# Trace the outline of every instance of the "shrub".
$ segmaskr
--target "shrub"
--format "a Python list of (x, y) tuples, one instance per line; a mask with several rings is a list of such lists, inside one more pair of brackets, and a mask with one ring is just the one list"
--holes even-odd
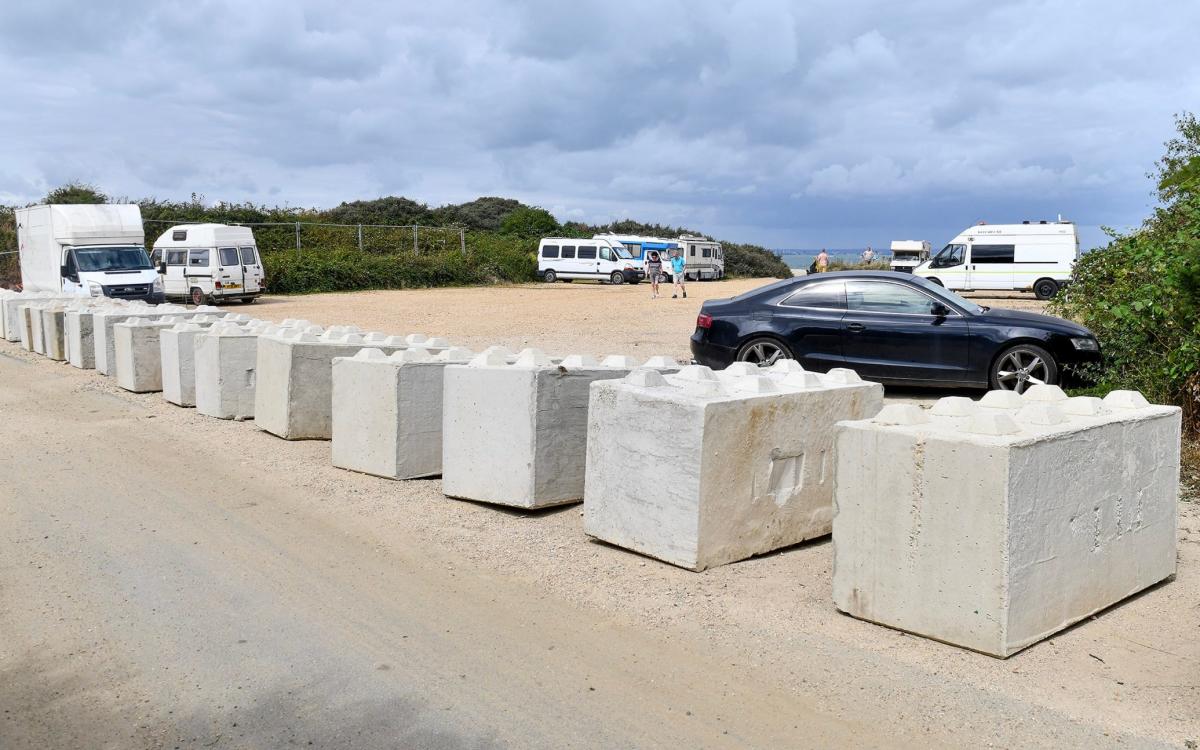
[(744, 277), (757, 278), (768, 277), (784, 279), (793, 277), (792, 269), (776, 254), (760, 246), (727, 242), (722, 242), (725, 259), (725, 272), (728, 277)]

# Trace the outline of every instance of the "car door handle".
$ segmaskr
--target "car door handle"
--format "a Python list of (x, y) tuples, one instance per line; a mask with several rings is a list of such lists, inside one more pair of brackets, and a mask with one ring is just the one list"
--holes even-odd
[(848, 324), (848, 330), (852, 332), (860, 332), (866, 329), (865, 324), (855, 322)]

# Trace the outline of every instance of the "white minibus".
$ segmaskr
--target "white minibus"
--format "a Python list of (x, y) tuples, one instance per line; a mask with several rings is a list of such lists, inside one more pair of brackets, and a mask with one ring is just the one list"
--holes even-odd
[(1071, 222), (1061, 220), (992, 225), (982, 223), (963, 231), (929, 259), (915, 268), (912, 273), (957, 291), (994, 290), (1032, 291), (1039, 300), (1051, 299), (1070, 279), (1073, 266), (1079, 255), (1079, 242), (1075, 225)]
[(540, 241), (538, 251), (538, 272), (543, 280), (550, 283), (560, 280), (591, 279), (614, 284), (637, 283), (644, 277), (644, 270), (630, 255), (621, 243), (603, 238), (584, 239), (572, 238), (545, 238)]

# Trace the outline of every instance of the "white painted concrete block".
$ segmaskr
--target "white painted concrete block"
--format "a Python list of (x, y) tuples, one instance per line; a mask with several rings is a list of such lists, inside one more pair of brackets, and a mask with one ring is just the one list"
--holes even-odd
[(0, 298), (0, 306), (3, 310), (4, 338), (12, 342), (23, 342), (22, 331), (23, 325), (22, 316), (19, 311), (20, 306), (31, 303), (55, 301), (62, 298), (43, 292), (14, 292), (6, 289), (7, 294)]
[(207, 330), (219, 320), (213, 315), (197, 315), (189, 320), (177, 322), (160, 333), (160, 346), (163, 393), (166, 400), (179, 406), (190, 407), (195, 406), (195, 343), (196, 336)]
[[(332, 364), (334, 357), (351, 357), (365, 346), (363, 335), (355, 332), (344, 333), (331, 330), (319, 335), (288, 329), (281, 333), (260, 336), (256, 361), (257, 377), (254, 411), (256, 424), (263, 429), (285, 439), (332, 439)], [(374, 347), (390, 353), (401, 348), (399, 344), (375, 343)]]
[(1175, 573), (1180, 437), (1180, 409), (1150, 405), (1135, 392), (1114, 392), (1105, 399), (1069, 399), (1055, 386), (1031, 389), (1024, 397), (991, 394), (971, 405), (942, 401), (927, 413), (911, 406), (889, 405), (875, 419), (841, 424), (833, 533), (835, 557), (833, 592), (836, 607), (853, 616), (1000, 657), (1008, 656)]
[(195, 405), (198, 412), (215, 418), (243, 420), (254, 417), (257, 347), (260, 335), (231, 323), (217, 323), (205, 332), (194, 337)]
[(82, 369), (95, 369), (95, 347), (93, 333), (93, 316), (99, 310), (124, 309), (125, 305), (105, 304), (101, 303), (93, 306), (85, 306), (68, 310), (65, 316), (65, 344), (67, 360), (72, 366)]
[(443, 439), (443, 490), (448, 496), (525, 508), (538, 508), (580, 501), (583, 496), (589, 386), (593, 381), (620, 378), (629, 373), (629, 367), (604, 365), (588, 355), (571, 355), (556, 364), (538, 350), (526, 349), (512, 362), (501, 352), (484, 352), (465, 365), (452, 365), (445, 367)]
[(150, 319), (163, 318), (171, 320), (186, 319), (198, 314), (207, 314), (216, 309), (209, 306), (201, 306), (189, 311), (185, 306), (168, 304), (154, 306), (143, 304), (132, 304), (119, 308), (111, 308), (94, 313), (92, 318), (93, 324), (94, 362), (96, 370), (104, 375), (115, 376), (114, 343), (113, 327), (118, 323), (137, 317)]
[(588, 427), (584, 531), (595, 538), (693, 570), (705, 570), (831, 533), (836, 426), (840, 420), (874, 416), (882, 407), (883, 387), (862, 380), (852, 371), (808, 372), (790, 359), (767, 369), (735, 365), (719, 373), (695, 364), (677, 374), (662, 376), (652, 370), (636, 370), (623, 379), (592, 384)]
[(352, 357), (338, 357), (333, 360), (332, 423), (332, 458), (334, 466), (390, 478), (400, 479), (432, 476), (442, 473), (443, 369), (450, 364), (465, 364), (474, 356), (469, 350), (452, 348), (433, 355), (421, 347), (394, 351), (390, 356), (375, 348), (363, 349)]
[(114, 326), (114, 350), (115, 372), (117, 383), (123, 389), (140, 393), (162, 391), (162, 375), (160, 341), (161, 331), (172, 326), (174, 322), (135, 317)]

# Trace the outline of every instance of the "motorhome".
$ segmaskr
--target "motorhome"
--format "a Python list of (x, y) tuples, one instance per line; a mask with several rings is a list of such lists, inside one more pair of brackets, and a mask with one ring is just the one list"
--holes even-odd
[(612, 233), (594, 234), (594, 239), (603, 239), (623, 245), (630, 256), (639, 268), (644, 268), (647, 254), (653, 251), (658, 252), (663, 261), (663, 272), (669, 282), (672, 279), (669, 267), (666, 262), (671, 250), (680, 250), (680, 243), (676, 240), (645, 236), (629, 235), (623, 235)]
[(1059, 221), (1027, 221), (1020, 224), (979, 224), (961, 232), (936, 254), (914, 269), (914, 273), (953, 290), (967, 291), (982, 290), (1008, 290), (1031, 291), (1041, 300), (1051, 299), (1070, 279), (1073, 266), (1079, 256), (1079, 239), (1073, 222)]
[(144, 249), (144, 232), (139, 206), (132, 204), (73, 205), (41, 205), (15, 209), (19, 257), (23, 289), (30, 292), (42, 291), (74, 296), (108, 297), (159, 303), (164, 301), (162, 284)]
[(723, 278), (725, 265), (722, 246), (717, 242), (702, 237), (687, 235), (682, 235), (676, 240), (684, 254), (686, 264), (685, 271), (685, 278), (689, 280), (715, 280)]
[(196, 305), (235, 300), (249, 303), (262, 294), (264, 271), (252, 231), (249, 227), (207, 223), (172, 226), (155, 241), (151, 259), (162, 278), (166, 296), (170, 299), (186, 301)]
[(929, 241), (905, 240), (891, 241), (890, 247), (892, 255), (890, 266), (891, 271), (911, 273), (919, 265), (930, 257), (931, 247)]
[(641, 264), (633, 259), (621, 243), (604, 238), (585, 239), (552, 237), (540, 240), (538, 251), (538, 267), (540, 278), (549, 283), (561, 280), (568, 282), (577, 279), (591, 279), (614, 284), (637, 283), (645, 276)]

